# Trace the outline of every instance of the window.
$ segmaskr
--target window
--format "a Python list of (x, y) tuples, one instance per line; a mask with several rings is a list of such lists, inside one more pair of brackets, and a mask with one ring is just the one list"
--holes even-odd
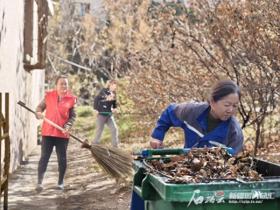
[(48, 2), (44, 0), (25, 0), (24, 11), (24, 58), (23, 56), (24, 67), (26, 71), (30, 71), (33, 69), (45, 69), (46, 49), (47, 33), (48, 11)]

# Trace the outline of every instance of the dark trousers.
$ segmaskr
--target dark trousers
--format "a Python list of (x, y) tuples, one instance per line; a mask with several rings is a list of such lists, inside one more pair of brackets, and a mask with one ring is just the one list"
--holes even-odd
[(49, 160), (50, 157), (53, 150), (54, 145), (55, 146), (57, 157), (58, 164), (59, 174), (58, 184), (63, 184), (63, 181), (67, 165), (67, 158), (66, 153), (69, 140), (65, 138), (54, 137), (48, 136), (43, 136), (42, 138), (41, 151), (41, 155), (38, 167), (38, 184), (41, 184), (43, 180), (44, 176), (44, 174), (46, 171)]

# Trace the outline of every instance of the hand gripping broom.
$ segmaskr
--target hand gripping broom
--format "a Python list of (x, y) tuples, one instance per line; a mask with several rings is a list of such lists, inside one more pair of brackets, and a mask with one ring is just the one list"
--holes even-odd
[[(91, 151), (92, 155), (96, 161), (108, 174), (117, 179), (118, 179), (132, 175), (132, 157), (128, 154), (120, 150), (121, 149), (107, 147), (102, 145), (90, 145), (84, 141), (70, 133), (69, 132), (70, 137), (83, 144), (83, 147), (88, 149)], [(61, 131), (65, 131), (65, 129), (61, 127), (47, 118), (45, 117), (42, 119), (47, 123), (51, 125)], [(20, 101), (19, 100), (18, 104), (29, 111), (36, 115), (36, 112), (26, 106), (24, 102)]]

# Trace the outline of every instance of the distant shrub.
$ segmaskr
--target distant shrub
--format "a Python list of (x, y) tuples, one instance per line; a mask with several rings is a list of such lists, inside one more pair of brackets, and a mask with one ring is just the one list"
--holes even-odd
[(90, 106), (80, 106), (76, 108), (76, 112), (78, 117), (87, 117), (92, 116), (94, 112), (92, 107)]

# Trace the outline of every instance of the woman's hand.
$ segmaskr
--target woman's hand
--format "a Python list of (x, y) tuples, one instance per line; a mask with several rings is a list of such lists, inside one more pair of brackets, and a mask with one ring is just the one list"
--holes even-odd
[(37, 111), (35, 115), (36, 117), (36, 119), (43, 119), (44, 117), (43, 113), (38, 111)]
[(151, 139), (150, 142), (150, 146), (154, 149), (162, 148), (163, 146), (163, 142), (157, 139)]
[(64, 125), (64, 130), (62, 131), (65, 135), (69, 135), (70, 134), (71, 126), (67, 124)]
[(115, 100), (115, 94), (114, 93), (110, 93), (110, 95), (107, 95), (106, 98), (107, 101), (111, 101)]

